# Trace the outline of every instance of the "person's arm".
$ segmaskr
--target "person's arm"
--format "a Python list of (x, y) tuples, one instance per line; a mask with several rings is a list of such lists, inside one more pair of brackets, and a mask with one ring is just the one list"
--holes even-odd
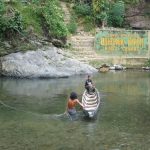
[(82, 103), (77, 99), (78, 100), (76, 100), (78, 104), (82, 107), (84, 107)]
[(64, 114), (67, 114), (68, 108), (68, 102), (67, 100), (66, 108)]

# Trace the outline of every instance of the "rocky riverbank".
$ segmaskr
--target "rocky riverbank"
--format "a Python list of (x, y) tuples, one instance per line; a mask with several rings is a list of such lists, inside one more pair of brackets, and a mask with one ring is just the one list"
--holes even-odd
[(24, 53), (21, 52), (15, 53), (10, 54), (3, 57), (1, 57), (0, 65), (0, 69), (1, 75), (6, 76), (16, 77), (25, 78), (39, 78), (37, 77), (46, 78), (53, 78), (66, 77), (74, 75), (85, 74), (91, 74), (97, 72), (97, 70), (91, 66), (90, 66), (72, 58), (71, 57), (68, 53), (66, 53), (62, 50), (55, 47), (48, 47), (40, 49), (36, 51), (28, 51)]

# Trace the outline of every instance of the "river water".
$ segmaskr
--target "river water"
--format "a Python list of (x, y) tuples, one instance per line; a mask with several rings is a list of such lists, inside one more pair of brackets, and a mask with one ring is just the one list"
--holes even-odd
[(85, 120), (82, 116), (82, 111), (80, 107), (77, 108), (80, 115), (76, 121), (71, 121), (67, 116), (63, 115), (67, 99), (71, 91), (76, 91), (79, 95), (80, 100), (84, 89), (85, 76), (81, 76), (59, 79), (22, 79), (0, 78), (0, 150), (150, 150), (150, 72), (132, 71), (125, 71), (121, 72), (111, 72), (98, 74), (93, 76), (93, 80), (97, 88), (100, 92), (101, 99), (101, 103), (97, 118), (96, 120)]

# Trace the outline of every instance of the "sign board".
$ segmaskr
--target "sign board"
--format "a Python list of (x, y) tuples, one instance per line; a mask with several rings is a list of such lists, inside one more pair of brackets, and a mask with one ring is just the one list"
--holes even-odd
[(119, 56), (144, 56), (148, 55), (148, 31), (140, 31), (132, 30), (130, 31), (126, 30), (114, 31), (106, 30), (102, 30), (96, 35), (95, 42), (95, 47), (97, 51), (101, 54)]

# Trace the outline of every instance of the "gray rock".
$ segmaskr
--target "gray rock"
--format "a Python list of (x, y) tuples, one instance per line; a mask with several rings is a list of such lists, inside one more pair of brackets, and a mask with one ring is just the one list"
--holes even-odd
[(53, 39), (52, 42), (53, 45), (59, 48), (64, 46), (64, 44), (61, 40), (57, 39)]
[(24, 78), (32, 78), (41, 77), (45, 78), (62, 77), (66, 77), (79, 74), (90, 74), (98, 71), (96, 69), (86, 64), (84, 64), (76, 60), (67, 57), (63, 51), (62, 50), (55, 47), (50, 47), (46, 48), (40, 49), (36, 51), (29, 51), (25, 53), (17, 52), (19, 53), (13, 53), (6, 56), (2, 57), (1, 66), (2, 64), (2, 75), (7, 76), (19, 77)]
[(134, 8), (132, 5), (128, 6), (128, 7), (126, 11), (126, 15), (125, 19), (131, 27), (138, 29), (148, 29), (149, 31), (150, 27), (150, 15), (149, 17), (150, 3), (148, 1), (142, 0), (141, 1), (141, 2), (135, 5), (134, 4)]
[(122, 66), (123, 65), (118, 64), (114, 64), (114, 65), (109, 67), (110, 70), (123, 70), (127, 68)]

